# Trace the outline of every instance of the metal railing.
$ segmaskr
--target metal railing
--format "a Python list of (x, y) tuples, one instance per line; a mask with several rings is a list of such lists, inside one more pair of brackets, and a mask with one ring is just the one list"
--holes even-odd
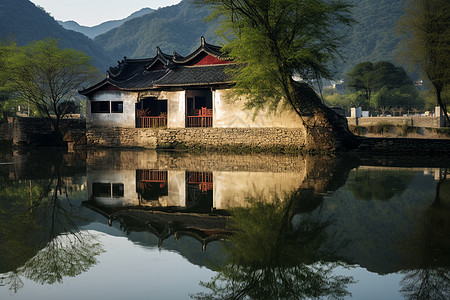
[(193, 110), (190, 115), (187, 116), (187, 127), (212, 127), (213, 113), (212, 109), (207, 109), (205, 106), (205, 108)]
[(136, 128), (149, 128), (162, 127), (166, 127), (167, 125), (167, 114), (165, 113), (161, 113), (160, 115), (156, 116), (151, 116), (150, 113), (149, 109), (145, 109), (147, 110), (137, 110), (136, 113)]
[(166, 127), (167, 125), (167, 117), (165, 116), (143, 116), (141, 117), (137, 117), (136, 120), (136, 127), (139, 128), (149, 128), (162, 127)]

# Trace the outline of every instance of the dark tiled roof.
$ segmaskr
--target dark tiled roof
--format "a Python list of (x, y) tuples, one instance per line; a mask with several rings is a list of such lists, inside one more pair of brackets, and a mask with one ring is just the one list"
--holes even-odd
[(148, 65), (152, 63), (155, 60), (153, 59), (137, 60), (133, 60), (125, 59), (121, 62), (119, 62), (118, 67), (110, 68), (108, 72), (109, 77), (117, 81), (121, 81), (126, 80), (139, 74), (142, 74)]
[(165, 74), (170, 71), (166, 70), (156, 70), (154, 71), (145, 71), (142, 73), (132, 77), (127, 80), (123, 81), (116, 81), (110, 79), (111, 84), (121, 89), (126, 90), (142, 90), (152, 88), (153, 82), (159, 79), (165, 75)]
[(99, 89), (104, 86), (111, 85), (121, 90), (135, 91), (142, 90), (147, 90), (152, 88), (153, 82), (162, 77), (169, 71), (167, 70), (157, 70), (153, 71), (144, 71), (135, 75), (131, 77), (126, 80), (119, 80), (115, 78), (108, 77), (99, 83), (86, 89), (80, 90), (79, 93), (83, 95), (86, 95)]
[[(172, 56), (164, 53), (158, 47), (156, 56), (152, 58), (140, 59), (129, 59), (125, 57), (116, 67), (111, 67), (107, 73), (107, 77), (100, 82), (88, 88), (79, 91), (80, 94), (85, 95), (92, 93), (106, 86), (111, 85), (121, 90), (137, 91), (142, 90), (148, 90), (156, 88), (193, 86), (206, 85), (231, 84), (232, 82), (227, 70), (231, 68), (235, 68), (235, 64), (231, 62), (224, 64), (219, 64), (192, 66), (185, 66), (192, 60), (196, 58), (199, 54), (204, 53), (211, 55), (220, 59), (227, 60), (221, 53), (221, 47), (211, 45), (206, 43), (202, 36), (202, 43), (200, 47), (188, 56), (184, 57), (175, 52)], [(158, 61), (161, 61), (164, 66), (163, 70), (150, 68)]]
[(178, 64), (183, 64), (187, 63), (198, 55), (202, 52), (206, 52), (208, 54), (222, 59), (227, 60), (227, 57), (224, 56), (221, 50), (222, 48), (218, 46), (213, 45), (206, 43), (206, 42), (203, 36), (201, 38), (201, 46), (189, 55), (185, 57), (178, 56), (174, 55), (173, 61)]
[(235, 68), (235, 64), (223, 64), (221, 65), (214, 65), (202, 66), (188, 67), (182, 66), (170, 71), (164, 76), (153, 83), (153, 87), (185, 86), (210, 85), (218, 84), (233, 83), (227, 71), (231, 68)]

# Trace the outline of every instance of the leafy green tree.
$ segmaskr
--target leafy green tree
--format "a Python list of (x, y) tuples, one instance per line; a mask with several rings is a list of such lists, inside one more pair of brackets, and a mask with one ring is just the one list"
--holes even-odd
[[(363, 92), (367, 102), (370, 102), (374, 93), (384, 88), (388, 90), (399, 88), (403, 86), (410, 86), (414, 87), (412, 82), (402, 67), (395, 67), (391, 62), (382, 61), (373, 63), (369, 62), (363, 62), (358, 64), (349, 72), (347, 74), (348, 79), (346, 83), (348, 88), (357, 91)], [(417, 92), (413, 96), (417, 97)]]
[(62, 135), (59, 128), (60, 122), (67, 112), (68, 104), (79, 88), (83, 85), (92, 83), (97, 76), (97, 69), (91, 66), (89, 57), (83, 53), (72, 49), (59, 49), (57, 40), (52, 39), (32, 43), (24, 47), (15, 47), (3, 59), (4, 66), (2, 74), (4, 81), (4, 87), (12, 93), (14, 98), (30, 102), (51, 122), (54, 133), (56, 144), (62, 144)]
[[(343, 37), (340, 32), (334, 30), (337, 24), (349, 25), (352, 21), (349, 15), (349, 6), (341, 1), (306, 0), (302, 1), (294, 0), (241, 1), (231, 0), (199, 0), (199, 2), (212, 5), (215, 10), (210, 19), (223, 15), (220, 33), (228, 42), (223, 49), (239, 66), (233, 74), (236, 80), (235, 92), (237, 96), (244, 96), (246, 100), (246, 107), (255, 110), (266, 109), (274, 111), (283, 107), (288, 107), (297, 113), (308, 132), (308, 137), (313, 144), (321, 140), (324, 144), (318, 147), (323, 148), (326, 143), (338, 139), (348, 143), (355, 142), (354, 137), (347, 128), (345, 120), (326, 107), (311, 87), (320, 79), (333, 77), (330, 67), (339, 55), (338, 48), (342, 43)], [(301, 78), (302, 84), (297, 83), (292, 77)]]
[(436, 94), (436, 101), (443, 111), (448, 124), (450, 124), (450, 120), (447, 109), (450, 100), (442, 97), (443, 90), (450, 85), (450, 2), (446, 0), (409, 0), (405, 8), (405, 13), (398, 22), (398, 30), (402, 35), (403, 38), (399, 46), (402, 61), (413, 69), (417, 67), (421, 70), (433, 87)]
[(329, 90), (325, 90), (323, 95), (325, 104), (330, 107), (350, 108), (355, 107), (364, 107), (369, 106), (365, 98), (361, 93), (357, 92), (353, 93), (340, 94)]
[(370, 75), (373, 71), (373, 64), (370, 62), (364, 62), (356, 65), (353, 70), (348, 73), (348, 77), (347, 86), (348, 88), (353, 89), (357, 91), (362, 91), (367, 101), (370, 101), (371, 97), (374, 87), (374, 78)]
[(419, 96), (417, 89), (412, 85), (405, 85), (398, 88), (390, 89), (386, 86), (380, 89), (372, 98), (370, 102), (370, 107), (377, 108), (385, 106), (424, 106), (424, 101)]
[[(434, 90), (430, 89), (425, 89), (419, 93), (419, 95), (423, 100), (425, 103), (426, 110), (433, 111), (434, 111), (436, 105), (437, 106), (438, 105), (436, 101), (436, 94)], [(450, 86), (446, 87), (442, 93), (442, 99), (450, 99)]]

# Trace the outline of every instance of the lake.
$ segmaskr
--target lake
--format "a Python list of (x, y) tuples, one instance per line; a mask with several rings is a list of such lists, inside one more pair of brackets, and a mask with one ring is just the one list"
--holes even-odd
[(445, 157), (396, 157), (349, 154), (332, 157), (291, 155), (198, 153), (122, 150), (88, 150), (65, 153), (53, 148), (26, 152), (4, 150), (0, 155), (0, 299), (328, 299), (450, 299), (450, 159)]

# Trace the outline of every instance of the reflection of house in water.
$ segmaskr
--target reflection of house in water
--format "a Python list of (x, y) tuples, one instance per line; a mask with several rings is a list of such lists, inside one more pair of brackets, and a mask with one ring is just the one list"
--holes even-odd
[[(213, 209), (213, 176), (212, 172), (185, 172), (185, 192), (180, 194), (182, 187), (179, 186), (180, 180), (176, 177), (180, 177), (178, 173), (172, 177), (172, 172), (157, 170), (136, 170), (136, 190), (138, 198), (138, 205), (146, 207), (176, 207), (199, 211), (209, 211)], [(172, 181), (168, 182), (168, 173), (170, 173)], [(169, 185), (171, 188), (171, 197), (169, 200)], [(184, 200), (180, 196), (184, 196)]]
[(168, 185), (167, 178), (168, 176), (167, 171), (153, 170), (136, 170), (136, 191), (138, 195), (139, 201), (139, 205), (150, 206), (161, 206), (160, 199), (168, 197)]
[(186, 172), (186, 206), (191, 207), (196, 210), (206, 211), (214, 209), (213, 194), (213, 172)]
[(197, 212), (208, 212), (236, 207), (245, 206), (248, 196), (263, 196), (268, 200), (276, 195), (281, 196), (285, 193), (298, 189), (303, 179), (303, 173), (246, 172), (216, 171), (212, 172), (173, 170), (139, 169), (137, 170), (116, 170), (94, 171), (88, 173), (88, 185), (89, 199), (100, 206), (115, 207), (138, 207), (151, 208), (155, 210)]
[(123, 169), (88, 170), (87, 175), (89, 201), (84, 204), (106, 217), (110, 226), (117, 221), (126, 232), (139, 231), (150, 231), (159, 239), (159, 245), (172, 235), (175, 239), (189, 236), (201, 242), (203, 251), (209, 242), (227, 238), (230, 233), (225, 227), (228, 213), (224, 210), (247, 205), (247, 197), (256, 195), (269, 199), (275, 195), (280, 195), (298, 189), (304, 177), (303, 172), (296, 172), (286, 173), (282, 172), (240, 171), (218, 171), (206, 172), (202, 170), (150, 169), (141, 168), (145, 163), (133, 170)]

